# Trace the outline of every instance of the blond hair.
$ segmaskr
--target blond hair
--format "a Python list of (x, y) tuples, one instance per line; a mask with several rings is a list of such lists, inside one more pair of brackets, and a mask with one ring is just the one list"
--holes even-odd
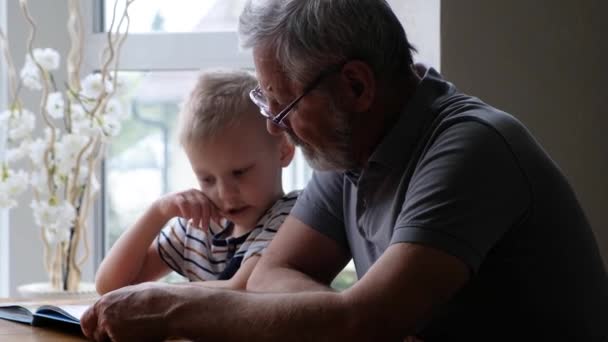
[[(213, 137), (223, 129), (232, 125), (243, 119), (247, 115), (257, 115), (258, 108), (252, 102), (249, 97), (249, 93), (258, 83), (252, 73), (242, 70), (207, 70), (201, 72), (194, 88), (183, 104), (180, 115), (179, 134), (179, 141), (182, 146), (187, 146), (194, 142), (199, 142)], [(262, 120), (261, 114), (257, 116)]]

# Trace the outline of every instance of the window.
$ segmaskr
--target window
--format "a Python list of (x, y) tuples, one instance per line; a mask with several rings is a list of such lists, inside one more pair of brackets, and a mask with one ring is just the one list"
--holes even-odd
[[(193, 32), (236, 32), (238, 18), (246, 0), (225, 0), (221, 1), (211, 0), (177, 0), (173, 1), (161, 0), (135, 1), (131, 6), (131, 12), (137, 15), (132, 15), (130, 33), (146, 33), (159, 32), (180, 33)], [(123, 1), (109, 0), (106, 4), (104, 11), (104, 27), (110, 27), (114, 4), (125, 6)]]
[[(112, 141), (105, 164), (103, 215), (103, 238), (98, 246), (104, 253), (110, 248), (124, 229), (128, 228), (153, 200), (164, 193), (197, 186), (185, 156), (176, 142), (175, 131), (179, 104), (193, 86), (199, 69), (213, 67), (253, 68), (250, 53), (239, 51), (235, 32), (238, 16), (244, 4), (245, 0), (147, 0), (134, 2), (131, 9), (131, 33), (122, 51), (121, 68), (129, 81), (130, 88), (127, 100), (130, 116), (123, 126), (121, 135)], [(409, 37), (419, 51), (418, 59), (434, 66), (439, 66), (439, 0), (395, 0), (389, 1), (404, 23)], [(299, 152), (293, 163), (284, 173), (284, 191), (304, 187), (312, 172)], [(348, 288), (356, 279), (353, 264), (349, 265), (334, 282), (333, 286), (340, 289)], [(102, 26), (110, 26), (114, 4), (121, 5), (124, 0), (106, 0), (101, 10)], [(91, 59), (95, 53), (95, 41), (99, 45), (103, 40), (102, 34), (97, 34), (92, 37)]]

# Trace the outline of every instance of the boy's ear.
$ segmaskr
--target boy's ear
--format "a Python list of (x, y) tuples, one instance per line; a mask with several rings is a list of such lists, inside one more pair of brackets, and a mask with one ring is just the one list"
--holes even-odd
[(280, 157), (281, 167), (286, 167), (290, 164), (293, 159), (295, 152), (295, 146), (289, 142), (285, 134), (286, 133), (283, 133), (280, 138), (281, 139), (280, 144)]

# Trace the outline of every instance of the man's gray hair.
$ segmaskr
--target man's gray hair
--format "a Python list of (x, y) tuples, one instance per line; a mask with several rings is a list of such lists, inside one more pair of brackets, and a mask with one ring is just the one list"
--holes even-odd
[(242, 49), (258, 47), (275, 49), (277, 59), (287, 76), (294, 81), (304, 84), (311, 81), (319, 72), (330, 65), (354, 59), (364, 61), (371, 67), (377, 79), (390, 81), (394, 77), (407, 77), (411, 75), (412, 53), (415, 49), (408, 42), (404, 29), (387, 2), (382, 0), (248, 0), (239, 20), (239, 36)]
[(182, 106), (180, 116), (178, 134), (181, 146), (188, 146), (193, 143), (197, 143), (214, 136), (224, 128), (235, 124), (248, 115), (258, 115), (261, 121), (265, 121), (263, 117), (258, 114), (259, 110), (249, 98), (249, 93), (257, 84), (257, 80), (252, 73), (242, 70), (221, 70), (209, 70), (201, 72), (195, 86)]

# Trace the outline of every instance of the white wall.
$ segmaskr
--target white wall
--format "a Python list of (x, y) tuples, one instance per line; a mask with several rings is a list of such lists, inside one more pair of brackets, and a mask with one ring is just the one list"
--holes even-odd
[(608, 145), (605, 134), (608, 128), (608, 81), (608, 20), (608, 0), (580, 0), (576, 1), (556, 0), (489, 0), (483, 1), (460, 0), (442, 2), (442, 70), (445, 76), (464, 91), (480, 97), (487, 102), (514, 115), (524, 122), (563, 170), (574, 188), (591, 223), (603, 253), (604, 261), (608, 261)]

